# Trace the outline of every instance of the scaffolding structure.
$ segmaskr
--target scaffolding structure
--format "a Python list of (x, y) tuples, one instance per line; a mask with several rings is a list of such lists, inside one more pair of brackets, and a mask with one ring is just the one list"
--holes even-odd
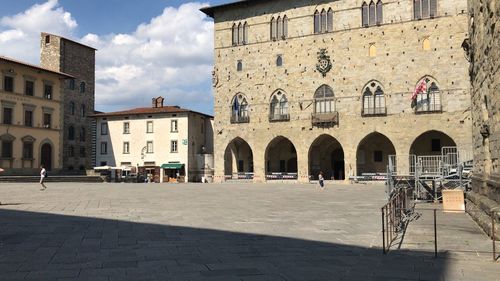
[(465, 191), (469, 188), (470, 184), (469, 174), (472, 168), (473, 163), (469, 154), (459, 151), (457, 147), (453, 146), (442, 147), (440, 155), (390, 155), (387, 170), (387, 193), (389, 198), (397, 191), (401, 189), (413, 189), (413, 199), (417, 201), (432, 201), (436, 202), (442, 199), (442, 190), (455, 189), (461, 189)]

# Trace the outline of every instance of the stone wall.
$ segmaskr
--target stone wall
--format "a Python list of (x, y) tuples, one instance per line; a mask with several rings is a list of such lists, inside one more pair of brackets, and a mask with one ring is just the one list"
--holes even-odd
[[(64, 72), (76, 77), (73, 81), (68, 80), (62, 85), (64, 110), (63, 125), (64, 130), (63, 139), (64, 146), (63, 157), (63, 169), (68, 172), (83, 173), (88, 169), (92, 167), (92, 146), (91, 123), (92, 119), (87, 116), (94, 114), (95, 102), (95, 49), (55, 35), (42, 33), (41, 38), (41, 62), (42, 66), (58, 71)], [(69, 131), (71, 125), (74, 129), (75, 139), (69, 139)], [(81, 83), (85, 83), (85, 90), (81, 91)], [(48, 35), (50, 38), (48, 44), (46, 38)]]
[[(500, 7), (497, 0), (469, 0), (470, 21), (469, 26), (470, 38), (469, 42), (470, 74), (472, 89), (473, 144), (474, 148), (473, 194), (468, 196), (469, 200), (468, 208), (470, 213), (488, 233), (491, 226), (490, 211), (495, 210), (500, 213), (500, 169), (499, 165), (500, 147), (500, 50)], [(500, 233), (500, 229), (496, 232)]]
[[(460, 150), (470, 154), (471, 148), (470, 84), (468, 77), (468, 65), (461, 44), (467, 36), (467, 1), (439, 1), (438, 16), (431, 19), (413, 20), (412, 0), (384, 2), (384, 22), (379, 26), (361, 27), (361, 1), (315, 1), (295, 0), (291, 1), (257, 1), (215, 11), (215, 67), (214, 71), (215, 111), (214, 133), (215, 139), (215, 180), (224, 181), (225, 149), (236, 139), (245, 141), (251, 148), (256, 182), (265, 180), (266, 166), (270, 144), (280, 136), (290, 140), (294, 147), (289, 160), (296, 158), (298, 181), (309, 181), (314, 166), (311, 162), (311, 151), (321, 136), (332, 136), (341, 146), (345, 160), (343, 171), (331, 171), (335, 174), (342, 174), (346, 177), (356, 175), (358, 147), (365, 137), (377, 132), (389, 139), (398, 155), (410, 155), (412, 143), (421, 135), (431, 131), (438, 131), (450, 137)], [(410, 97), (418, 81), (427, 75), (439, 85), (442, 111), (417, 115), (411, 107)], [(322, 85), (327, 85), (334, 90), (338, 123), (331, 127), (312, 126), (311, 116), (314, 112), (314, 92)], [(379, 83), (384, 91), (387, 113), (380, 116), (362, 116), (363, 89), (372, 81)], [(269, 122), (271, 96), (279, 90), (288, 98), (289, 122)], [(234, 124), (230, 122), (232, 112), (231, 105), (236, 94), (242, 94), (249, 103), (249, 123)], [(313, 15), (315, 10), (334, 9), (333, 32), (314, 34)], [(271, 17), (288, 17), (288, 37), (284, 40), (270, 41), (270, 25)], [(232, 25), (244, 22), (248, 23), (248, 43), (232, 47)], [(319, 49), (326, 49), (332, 63), (332, 69), (323, 76), (317, 69)], [(279, 54), (283, 60), (283, 66), (277, 66), (276, 61)], [(369, 47), (376, 48), (376, 55), (370, 56)], [(242, 71), (237, 70), (238, 61), (242, 62)], [(424, 40), (431, 43), (424, 49)]]

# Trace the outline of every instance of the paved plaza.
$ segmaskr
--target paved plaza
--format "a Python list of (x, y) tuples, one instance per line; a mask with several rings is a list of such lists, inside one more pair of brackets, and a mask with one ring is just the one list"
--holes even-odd
[(129, 184), (49, 183), (46, 191), (40, 191), (38, 184), (11, 184), (1, 183), (0, 191), (0, 280), (59, 280), (107, 280), (218, 280), (223, 281), (308, 280), (496, 280), (500, 274), (500, 264), (492, 262), (490, 239), (464, 214), (440, 214), (440, 238), (442, 242), (438, 258), (433, 258), (433, 235), (429, 228), (429, 216), (425, 214), (408, 228), (406, 240), (387, 255), (382, 254), (381, 221), (380, 208), (386, 201), (383, 185), (327, 185), (326, 191), (316, 190), (314, 185), (282, 184)]

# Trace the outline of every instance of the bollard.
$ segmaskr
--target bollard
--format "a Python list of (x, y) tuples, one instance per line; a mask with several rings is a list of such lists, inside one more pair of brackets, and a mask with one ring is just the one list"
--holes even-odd
[(435, 208), (433, 213), (434, 217), (434, 239), (435, 245), (434, 249), (435, 253), (434, 257), (437, 258), (437, 229), (436, 214), (436, 210)]

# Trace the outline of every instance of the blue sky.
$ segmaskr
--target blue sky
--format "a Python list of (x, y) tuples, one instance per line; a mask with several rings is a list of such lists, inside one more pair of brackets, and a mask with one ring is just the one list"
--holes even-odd
[(213, 113), (213, 96), (211, 90), (211, 74), (213, 59), (213, 22), (198, 10), (202, 6), (233, 2), (229, 0), (193, 1), (148, 0), (0, 0), (0, 54), (39, 65), (39, 52), (38, 39), (40, 32), (45, 31), (65, 36), (92, 46), (98, 49), (96, 60), (96, 110), (109, 111), (141, 106), (149, 106), (152, 97), (160, 95), (165, 96), (167, 104), (177, 105), (211, 114)]

